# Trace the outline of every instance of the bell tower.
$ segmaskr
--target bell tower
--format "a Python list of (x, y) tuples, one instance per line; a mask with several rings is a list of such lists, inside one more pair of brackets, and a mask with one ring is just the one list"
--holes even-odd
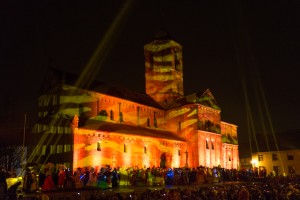
[(145, 76), (146, 94), (148, 95), (161, 105), (164, 109), (169, 105), (175, 100), (183, 96), (184, 95), (183, 88), (183, 75), (182, 52), (182, 46), (173, 40), (169, 34), (165, 31), (159, 31), (156, 35), (154, 40), (144, 46), (145, 64)]

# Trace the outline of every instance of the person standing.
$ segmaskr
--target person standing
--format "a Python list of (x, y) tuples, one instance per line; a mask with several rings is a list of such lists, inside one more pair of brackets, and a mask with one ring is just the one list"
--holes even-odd
[(32, 178), (31, 171), (30, 169), (26, 169), (25, 176), (24, 175), (23, 189), (25, 193), (31, 192), (31, 185), (33, 181)]
[(46, 177), (42, 186), (42, 191), (51, 191), (55, 189), (55, 184), (52, 177), (52, 173), (49, 171), (47, 171), (45, 175), (46, 175)]
[(84, 187), (86, 187), (88, 182), (89, 182), (90, 174), (90, 172), (88, 168), (85, 168), (85, 170), (83, 180)]
[(112, 187), (114, 188), (118, 186), (118, 174), (116, 168), (114, 168), (114, 170), (112, 172)]
[(238, 193), (238, 200), (249, 200), (250, 195), (248, 190), (246, 189), (248, 188), (243, 187)]
[(64, 169), (63, 168), (62, 166), (59, 170), (58, 177), (58, 189), (63, 189), (64, 187), (65, 182), (66, 178), (66, 173)]

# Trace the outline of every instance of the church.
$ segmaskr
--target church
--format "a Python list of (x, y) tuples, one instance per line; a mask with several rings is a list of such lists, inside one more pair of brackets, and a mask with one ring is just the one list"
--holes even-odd
[(158, 34), (150, 43), (144, 45), (145, 65), (145, 94), (138, 93), (122, 88), (115, 87), (109, 84), (98, 81), (94, 81), (87, 86), (80, 86), (76, 83), (80, 77), (54, 68), (49, 69), (39, 94), (38, 103), (38, 119), (33, 129), (31, 154), (28, 155), (28, 162), (45, 163), (50, 162), (55, 164), (62, 163), (74, 171), (78, 168), (102, 166), (110, 165), (112, 167), (136, 167), (140, 168), (157, 167), (167, 168), (190, 167), (215, 167), (219, 166), (228, 169), (237, 169), (239, 165), (239, 156), (237, 130), (238, 126), (221, 120), (221, 110), (212, 93), (209, 89), (191, 94), (185, 95), (183, 84), (183, 69), (182, 46), (171, 38), (168, 33)]

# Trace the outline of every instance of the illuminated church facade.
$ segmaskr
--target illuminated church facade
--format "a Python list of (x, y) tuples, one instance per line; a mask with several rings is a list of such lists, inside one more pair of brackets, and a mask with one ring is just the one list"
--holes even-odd
[(52, 68), (47, 75), (38, 100), (39, 109), (38, 120), (33, 130), (33, 144), (32, 153), (28, 158), (28, 162), (50, 163), (63, 163), (74, 170), (80, 167), (92, 167), (109, 165), (113, 167), (160, 167), (169, 168), (205, 166), (210, 167), (220, 166), (224, 168), (231, 169), (239, 167), (239, 157), (237, 133), (237, 125), (221, 121), (221, 110), (209, 89), (199, 93), (184, 95), (183, 81), (182, 46), (173, 40), (167, 34), (156, 37), (151, 43), (144, 45), (145, 65), (145, 76), (146, 94), (137, 93), (129, 90), (111, 86), (105, 83), (95, 81), (87, 87), (81, 87), (76, 84), (78, 76)]

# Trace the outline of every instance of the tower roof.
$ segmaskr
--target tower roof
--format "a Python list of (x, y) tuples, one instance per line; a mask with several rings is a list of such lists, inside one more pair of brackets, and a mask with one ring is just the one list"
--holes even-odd
[(182, 46), (173, 39), (169, 32), (163, 29), (159, 29), (161, 30), (157, 31), (152, 41), (144, 46), (144, 51), (154, 52), (158, 52), (164, 49), (175, 47), (182, 49)]
[(173, 39), (169, 32), (163, 29), (162, 29), (157, 32), (156, 33), (154, 37), (155, 40), (173, 40)]

